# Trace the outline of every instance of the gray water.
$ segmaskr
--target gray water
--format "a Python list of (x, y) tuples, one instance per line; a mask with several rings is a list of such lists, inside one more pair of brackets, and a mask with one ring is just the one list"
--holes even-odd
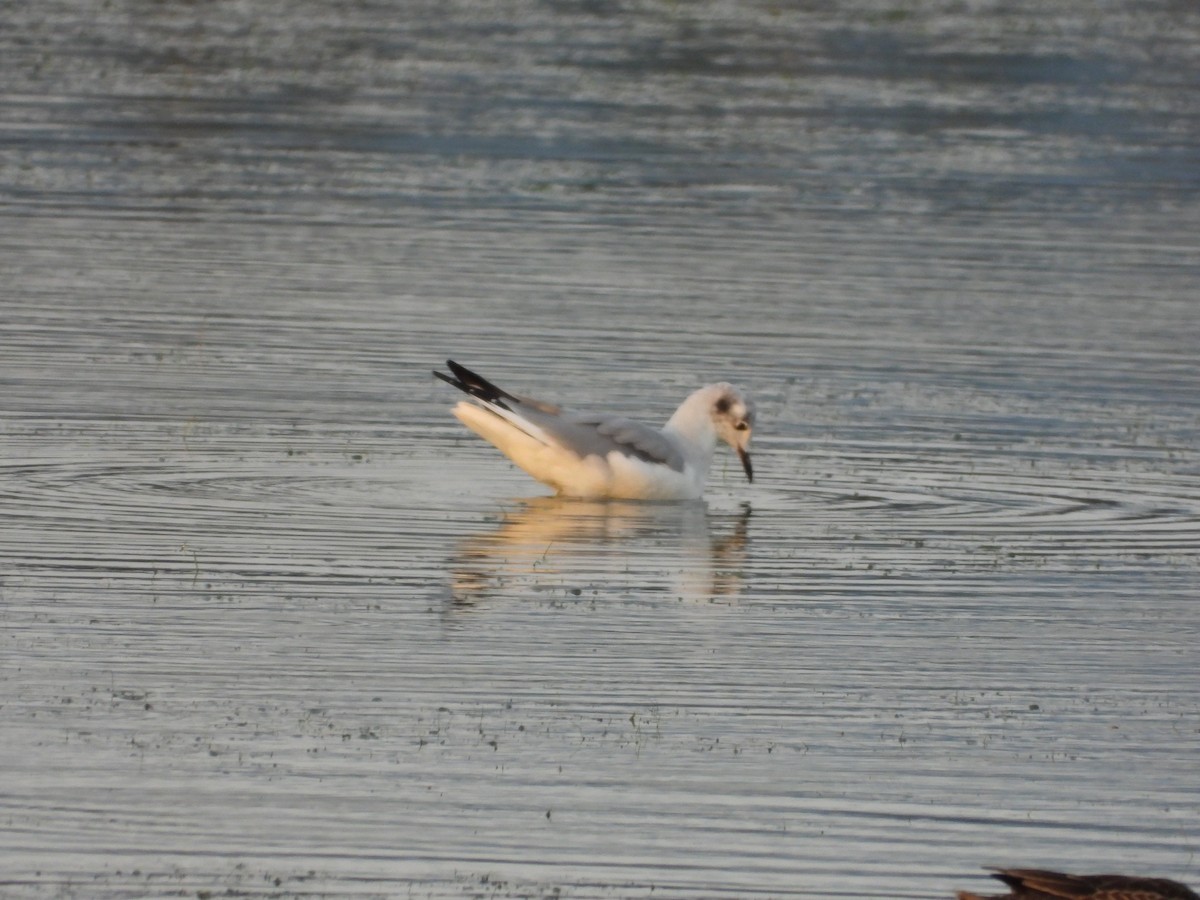
[[(0, 887), (5, 898), (252, 897), (937, 898), (983, 884), (983, 864), (1148, 872), (1200, 884), (1200, 9), (1192, 1), (1107, 4), (636, 2), (130, 2), (9, 5), (0, 12)], [(723, 452), (704, 505), (587, 504), (556, 501), (448, 415), (454, 392), (428, 374), (449, 355), (525, 393), (661, 422), (694, 386), (728, 378), (758, 400), (754, 485)]]

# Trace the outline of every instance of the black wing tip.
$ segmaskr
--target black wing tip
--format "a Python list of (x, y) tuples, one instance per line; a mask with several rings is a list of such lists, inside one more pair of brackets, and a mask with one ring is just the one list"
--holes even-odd
[(447, 358), (446, 365), (452, 374), (448, 375), (435, 369), (432, 371), (433, 375), (446, 382), (454, 385), (460, 387), (467, 383), (474, 374), (457, 363), (453, 360)]
[(433, 375), (469, 395), (487, 403), (493, 404), (505, 409), (510, 409), (502, 400), (507, 399), (516, 399), (481, 376), (448, 358), (445, 363), (452, 373), (451, 376), (433, 369)]

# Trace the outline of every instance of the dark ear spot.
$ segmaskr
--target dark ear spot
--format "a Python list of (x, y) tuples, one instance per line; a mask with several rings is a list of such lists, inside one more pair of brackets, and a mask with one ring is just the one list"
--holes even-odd
[(728, 396), (722, 396), (715, 402), (715, 411), (720, 414), (724, 414), (728, 412), (732, 403)]

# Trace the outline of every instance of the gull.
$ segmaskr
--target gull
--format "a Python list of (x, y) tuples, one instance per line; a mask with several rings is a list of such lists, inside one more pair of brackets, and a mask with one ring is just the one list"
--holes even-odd
[(680, 406), (660, 430), (615, 415), (572, 412), (552, 404), (508, 393), (452, 360), (447, 360), (451, 376), (435, 370), (432, 374), (469, 395), (473, 402), (461, 401), (452, 409), (456, 417), (470, 429), (491, 443), (524, 471), (564, 496), (591, 499), (682, 500), (701, 498), (718, 438), (736, 450), (749, 481), (754, 477), (748, 450), (754, 419), (754, 406), (731, 384), (722, 382), (697, 389)]
[(1115, 874), (1073, 875), (1043, 870), (1025, 869), (996, 869), (991, 876), (1004, 883), (1010, 890), (1009, 894), (987, 896), (966, 892), (958, 892), (958, 900), (1200, 900), (1197, 894), (1184, 885), (1167, 879), (1128, 876)]

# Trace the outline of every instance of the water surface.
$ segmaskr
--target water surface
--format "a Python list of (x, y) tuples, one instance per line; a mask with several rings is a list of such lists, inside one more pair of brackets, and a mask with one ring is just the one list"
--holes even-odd
[[(0, 301), (4, 337), (0, 368), (0, 892), (17, 898), (186, 896), (938, 898), (975, 885), (983, 863), (1149, 872), (1199, 883), (1200, 619), (1200, 153), (1200, 16), (1192, 3), (1013, 5), (847, 3), (821, 10), (755, 3), (287, 3), (277, 7), (127, 2), (96, 11), (63, 1), (0, 13)], [(699, 383), (733, 379), (759, 402), (753, 486), (730, 453), (717, 459), (706, 504), (600, 504), (556, 502), (450, 417), (451, 391), (428, 373), (450, 355), (514, 389), (660, 422)]]

